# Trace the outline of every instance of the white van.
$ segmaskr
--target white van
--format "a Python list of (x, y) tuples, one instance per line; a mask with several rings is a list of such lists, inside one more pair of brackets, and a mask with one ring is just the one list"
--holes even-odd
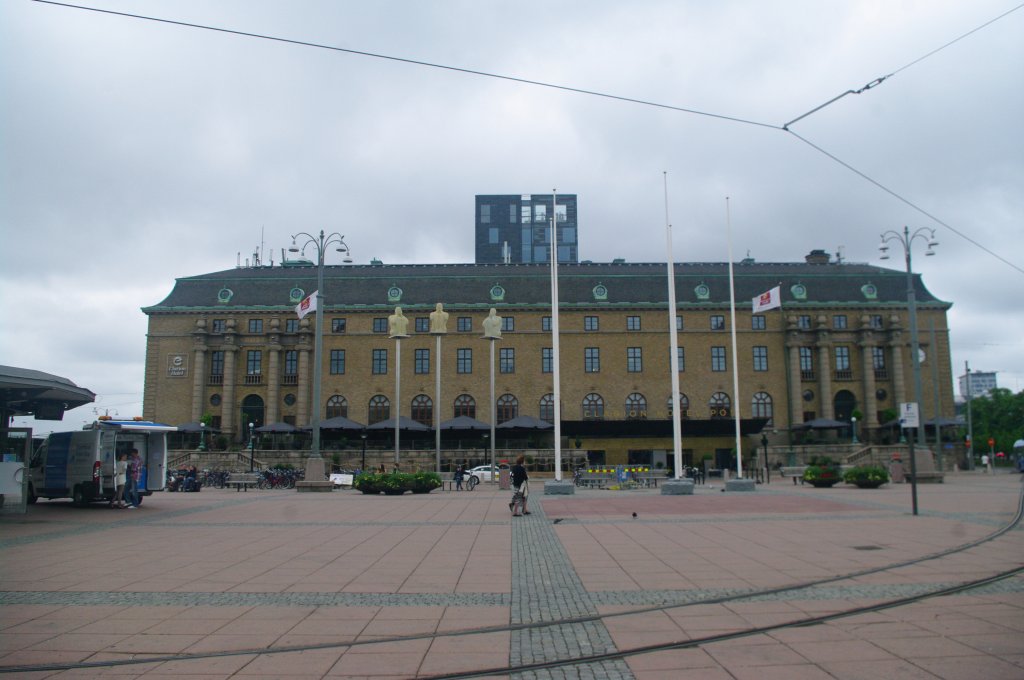
[(76, 505), (84, 505), (93, 501), (111, 501), (116, 493), (114, 478), (116, 457), (121, 454), (127, 455), (134, 449), (138, 449), (143, 466), (139, 484), (139, 498), (164, 489), (166, 481), (167, 449), (166, 432), (176, 431), (177, 427), (141, 420), (99, 420), (80, 431), (50, 434), (31, 459), (27, 503), (35, 503), (38, 498), (72, 498)]

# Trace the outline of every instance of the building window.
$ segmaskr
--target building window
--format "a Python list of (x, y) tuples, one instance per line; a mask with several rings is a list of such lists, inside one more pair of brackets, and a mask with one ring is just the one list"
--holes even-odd
[(849, 347), (843, 346), (835, 346), (835, 358), (836, 380), (852, 380), (852, 373), (850, 365), (850, 358)]
[(585, 355), (585, 373), (595, 373), (600, 372), (600, 352), (599, 348), (589, 347), (584, 349)]
[(685, 372), (685, 349), (682, 347), (677, 347), (677, 352), (678, 372)]
[(457, 374), (470, 374), (473, 372), (472, 349), (466, 348), (457, 349)]
[(626, 327), (627, 331), (641, 331), (641, 318), (638, 316), (627, 316), (626, 321)]
[(676, 319), (676, 331), (684, 331), (684, 321), (682, 315), (677, 315), (675, 319)]
[(263, 332), (263, 319), (250, 319), (248, 322), (249, 333), (256, 334)]
[(553, 373), (553, 349), (545, 347), (546, 348), (542, 348), (542, 373)]
[(725, 348), (724, 346), (713, 346), (711, 349), (711, 370), (714, 372), (723, 372), (727, 370), (727, 364)]
[(884, 348), (880, 347), (872, 347), (871, 350), (873, 368), (876, 379), (887, 379), (888, 375), (886, 366), (885, 353)]
[(731, 417), (731, 402), (729, 396), (723, 392), (715, 392), (709, 401), (710, 416), (712, 419), (721, 418), (726, 418)]
[(461, 316), (457, 318), (457, 332), (472, 332), (472, 317), (467, 317)]
[(833, 315), (833, 329), (840, 330), (847, 328), (847, 315)]
[(489, 224), (491, 221), (491, 204), (480, 204), (480, 222), (483, 224)]
[(425, 333), (429, 332), (429, 317), (415, 317), (415, 332), (420, 333)]
[(226, 323), (225, 319), (214, 319), (212, 322), (212, 333), (224, 333), (225, 331)]
[(604, 420), (604, 404), (603, 399), (599, 394), (591, 393), (584, 397), (582, 404), (582, 416), (583, 420)]
[(539, 405), (539, 416), (541, 420), (544, 420), (550, 423), (554, 423), (554, 401), (553, 394), (545, 394), (540, 400)]
[(498, 398), (495, 403), (496, 413), (496, 424), (500, 424), (518, 417), (518, 400), (514, 395), (506, 393)]
[(502, 319), (502, 326), (501, 328), (502, 332), (509, 332), (514, 331), (514, 317), (510, 316), (503, 316)]
[(296, 318), (290, 318), (286, 319), (285, 330), (286, 333), (297, 333), (299, 329), (300, 320)]
[(804, 330), (809, 330), (812, 328), (810, 315), (799, 315), (798, 318), (798, 328)]
[(751, 318), (752, 330), (766, 330), (766, 317), (763, 315), (753, 315)]
[[(689, 401), (688, 396), (681, 393), (680, 396), (680, 413), (679, 415), (680, 419), (684, 419), (688, 417)], [(669, 417), (673, 417), (673, 400), (671, 396), (667, 399), (667, 408)]]
[(551, 332), (552, 328), (552, 316), (543, 316), (541, 319), (541, 330), (545, 332)]
[(710, 330), (716, 331), (725, 330), (725, 317), (722, 315), (710, 315)]
[(345, 350), (330, 350), (330, 374), (335, 375), (340, 375), (345, 373)]
[(592, 332), (599, 330), (599, 317), (595, 316), (584, 316), (584, 330)]
[(465, 416), (472, 418), (475, 418), (476, 412), (475, 400), (469, 394), (460, 394), (455, 400), (453, 406), (454, 417)]
[(223, 380), (224, 370), (225, 352), (219, 350), (211, 352), (210, 373), (211, 377), (219, 377), (220, 379), (217, 384), (220, 384)]
[(757, 418), (766, 418), (770, 421), (765, 425), (770, 427), (773, 416), (773, 406), (771, 396), (765, 392), (758, 392), (753, 395), (751, 404), (752, 408), (752, 417)]
[(809, 381), (815, 379), (815, 374), (813, 362), (813, 350), (809, 347), (799, 347), (799, 362), (801, 375), (801, 379)]
[(326, 416), (328, 419), (338, 417), (348, 417), (348, 407), (347, 400), (340, 395), (333, 395), (328, 400), (326, 404)]
[(766, 346), (753, 346), (753, 370), (760, 372), (768, 371), (768, 354)]
[(262, 372), (262, 350), (247, 350), (247, 367), (246, 371), (247, 375), (260, 375)]
[(284, 376), (297, 376), (298, 370), (298, 350), (285, 350), (284, 355)]
[(372, 326), (372, 333), (388, 333), (388, 321), (387, 317), (377, 317), (373, 319)]
[(632, 393), (627, 396), (625, 403), (625, 413), (627, 419), (645, 419), (647, 416), (647, 402), (645, 397), (639, 393)]
[(869, 321), (869, 327), (873, 329), (883, 329), (883, 319), (882, 315), (876, 315), (871, 315)]
[(414, 374), (430, 374), (430, 349), (416, 349), (414, 355)]
[(501, 348), (499, 351), (499, 372), (503, 374), (510, 374), (515, 373), (515, 352), (514, 348)]
[(337, 334), (342, 334), (346, 332), (347, 321), (346, 318), (331, 318), (331, 332)]
[(642, 348), (638, 347), (627, 347), (627, 372), (634, 373), (642, 372)]
[(433, 412), (432, 401), (427, 395), (421, 394), (413, 398), (411, 405), (411, 416), (413, 420), (427, 426), (431, 426), (433, 422)]
[(376, 395), (370, 399), (368, 406), (368, 424), (373, 424), (390, 419), (390, 402), (388, 398), (383, 395)]
[(382, 375), (387, 374), (388, 351), (385, 349), (374, 349), (372, 352), (372, 374)]

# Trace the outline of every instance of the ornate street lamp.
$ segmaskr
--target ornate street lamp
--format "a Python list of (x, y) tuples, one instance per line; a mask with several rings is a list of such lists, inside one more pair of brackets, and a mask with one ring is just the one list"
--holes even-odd
[[(907, 292), (911, 337), (911, 363), (913, 375), (915, 405), (918, 415), (918, 427), (920, 427), (921, 379), (920, 373), (918, 333), (916, 311), (916, 300), (912, 274), (911, 247), (914, 240), (920, 238), (927, 242), (926, 256), (935, 255), (933, 248), (939, 244), (935, 239), (935, 229), (920, 227), (911, 234), (906, 225), (901, 233), (891, 230), (882, 233), (879, 248), (881, 254), (880, 259), (884, 260), (889, 259), (887, 243), (894, 240), (903, 247), (905, 257)], [(908, 445), (910, 460), (913, 515), (918, 515), (916, 464), (914, 452), (915, 431), (908, 431)]]
[(249, 432), (250, 440), (249, 438), (250, 461), (250, 472), (254, 472), (254, 459), (255, 441), (256, 443), (254, 427), (255, 429), (255, 423), (251, 422), (249, 424)]
[[(351, 263), (350, 250), (344, 240), (344, 236), (336, 232), (326, 235), (322, 229), (317, 237), (304, 231), (292, 236), (293, 242), (288, 252), (304, 252), (306, 247), (311, 245), (317, 250), (317, 284), (315, 312), (313, 393), (311, 461), (320, 460), (319, 466), (323, 467), (320, 445), (320, 426), (323, 328), (324, 288), (324, 259), (327, 248), (333, 245), (337, 246), (336, 250), (346, 255), (343, 262)], [(307, 469), (306, 480), (318, 481), (324, 475), (321, 468), (320, 476), (313, 480)], [(300, 238), (306, 239), (300, 250), (297, 242)]]

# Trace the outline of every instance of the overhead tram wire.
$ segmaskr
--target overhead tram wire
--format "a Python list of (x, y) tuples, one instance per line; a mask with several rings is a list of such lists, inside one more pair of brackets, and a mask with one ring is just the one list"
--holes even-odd
[(32, 0), (38, 3), (184, 27), (223, 33), (386, 60), (519, 83), (685, 113), (731, 122), (787, 132), (828, 158), (925, 216), (1019, 272), (1024, 274), (1024, 268), (1011, 262), (922, 208), (903, 196), (814, 143), (792, 131), (789, 126), (825, 108), (849, 94), (860, 94), (876, 87), (886, 80), (1017, 11), (1024, 7), (1022, 3), (935, 49), (911, 61), (887, 75), (879, 77), (856, 90), (848, 90), (783, 125), (774, 124), (618, 95), (512, 76), (335, 46), (200, 24), (47, 0)]
[(502, 80), (580, 94), (686, 113), (737, 123), (780, 130), (778, 125), (736, 117), (629, 97), (501, 74), (407, 58), (311, 42), (188, 22), (59, 2), (52, 0), (32, 0), (38, 3), (173, 25), (289, 44), (333, 51), (466, 74)]

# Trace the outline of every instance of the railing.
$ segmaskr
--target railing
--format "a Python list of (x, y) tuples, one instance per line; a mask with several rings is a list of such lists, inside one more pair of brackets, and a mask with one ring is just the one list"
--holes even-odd
[(800, 370), (801, 381), (815, 381), (815, 370)]
[(208, 376), (207, 384), (213, 386), (222, 385), (224, 381), (224, 377), (223, 374), (216, 374)]
[(837, 381), (849, 381), (853, 380), (853, 374), (852, 370), (848, 369), (836, 369), (834, 375), (834, 379)]
[(884, 368), (874, 368), (874, 376), (876, 380), (888, 380), (889, 376), (888, 370)]
[(246, 374), (244, 384), (247, 385), (258, 385), (262, 384), (262, 374)]
[(287, 386), (292, 385), (298, 385), (298, 375), (284, 375), (282, 379), (282, 384)]

